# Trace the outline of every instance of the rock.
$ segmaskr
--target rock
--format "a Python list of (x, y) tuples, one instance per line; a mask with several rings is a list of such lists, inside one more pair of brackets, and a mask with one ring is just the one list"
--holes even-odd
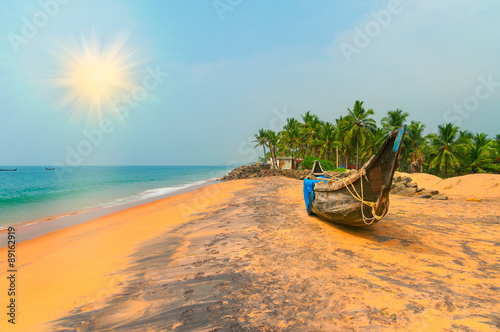
[(415, 192), (417, 191), (413, 188), (406, 188), (402, 190), (395, 193), (396, 195), (405, 196), (413, 194), (417, 193)]
[(439, 193), (439, 191), (435, 190), (431, 190), (430, 193), (432, 195), (438, 195)]
[(225, 181), (237, 179), (244, 179), (261, 177), (274, 176), (283, 176), (295, 179), (304, 179), (311, 170), (273, 170), (269, 169), (269, 165), (253, 164), (254, 165), (249, 165), (238, 167), (232, 170), (229, 174), (225, 175), (218, 180)]
[(415, 182), (409, 182), (411, 183), (407, 183), (406, 186), (412, 188), (417, 188), (417, 183)]
[(401, 183), (396, 183), (394, 187), (391, 192), (393, 194), (395, 194), (403, 190), (407, 189), (405, 184), (400, 182)]
[(428, 199), (432, 197), (432, 195), (428, 193), (424, 193), (419, 196), (421, 198)]
[(417, 190), (417, 192), (421, 192), (425, 190), (425, 188), (417, 188), (416, 192)]
[(403, 179), (403, 181), (406, 185), (407, 184), (412, 182), (412, 178), (411, 177), (407, 177)]
[(438, 195), (434, 195), (429, 199), (436, 200), (448, 200), (448, 197), (444, 195), (440, 194), (436, 194)]

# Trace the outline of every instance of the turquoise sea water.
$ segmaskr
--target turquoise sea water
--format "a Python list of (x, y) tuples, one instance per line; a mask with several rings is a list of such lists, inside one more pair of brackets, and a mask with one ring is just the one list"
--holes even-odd
[(18, 168), (15, 172), (0, 171), (0, 229), (6, 226), (28, 221), (40, 220), (95, 208), (117, 205), (169, 194), (182, 189), (214, 180), (227, 173), (230, 169), (225, 166), (85, 166), (48, 171), (42, 166), (14, 166), (4, 167), (0, 168)]

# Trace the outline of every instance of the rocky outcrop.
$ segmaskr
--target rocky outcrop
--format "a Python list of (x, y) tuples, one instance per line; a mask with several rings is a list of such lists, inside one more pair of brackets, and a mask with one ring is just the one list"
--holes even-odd
[(392, 194), (402, 196), (414, 196), (426, 199), (441, 200), (448, 200), (448, 197), (439, 193), (439, 191), (435, 190), (428, 190), (425, 188), (419, 188), (417, 183), (412, 180), (411, 177), (407, 177), (395, 176), (393, 180), (392, 188), (390, 192)]
[(224, 176), (219, 180), (223, 181), (241, 179), (246, 179), (262, 177), (275, 176), (283, 176), (299, 180), (302, 180), (309, 174), (310, 170), (273, 170), (266, 168), (260, 164), (253, 164), (251, 165), (243, 166), (235, 168), (228, 174)]

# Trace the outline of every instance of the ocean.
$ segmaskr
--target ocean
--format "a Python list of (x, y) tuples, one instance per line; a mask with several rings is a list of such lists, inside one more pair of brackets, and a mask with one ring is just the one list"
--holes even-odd
[(129, 203), (175, 193), (177, 191), (216, 180), (232, 170), (226, 166), (82, 166), (63, 169), (47, 170), (42, 166), (10, 166), (1, 168), (17, 168), (16, 172), (6, 171), (0, 171), (0, 230), (8, 226), (30, 221), (38, 221), (77, 212)]

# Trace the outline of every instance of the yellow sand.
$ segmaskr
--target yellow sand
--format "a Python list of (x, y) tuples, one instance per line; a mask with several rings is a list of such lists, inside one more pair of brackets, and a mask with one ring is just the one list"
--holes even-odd
[(463, 196), (473, 198), (496, 198), (500, 197), (500, 174), (473, 174), (449, 178), (444, 180), (436, 176), (423, 173), (416, 173), (412, 174), (404, 173), (396, 173), (403, 177), (410, 176), (414, 182), (418, 183), (418, 187), (440, 191), (442, 194), (454, 196)]
[[(130, 260), (129, 255), (133, 253), (137, 245), (166, 231), (172, 226), (186, 221), (188, 217), (179, 206), (189, 205), (189, 212), (202, 210), (229, 197), (231, 193), (244, 187), (245, 181), (224, 183), (208, 186), (197, 191), (167, 198), (118, 212), (90, 222), (67, 228), (18, 244), (16, 248), (17, 270), (17, 314), (15, 327), (8, 323), (3, 310), (0, 322), (0, 330), (34, 331), (44, 329), (40, 325), (62, 317), (73, 308), (92, 302), (94, 306), (87, 309), (96, 309), (95, 305), (103, 304), (105, 299), (118, 293), (126, 277), (117, 273), (126, 267)], [(2, 306), (9, 300), (6, 295), (7, 286), (6, 269), (7, 247), (0, 248), (0, 265), (2, 269), (0, 286)]]

